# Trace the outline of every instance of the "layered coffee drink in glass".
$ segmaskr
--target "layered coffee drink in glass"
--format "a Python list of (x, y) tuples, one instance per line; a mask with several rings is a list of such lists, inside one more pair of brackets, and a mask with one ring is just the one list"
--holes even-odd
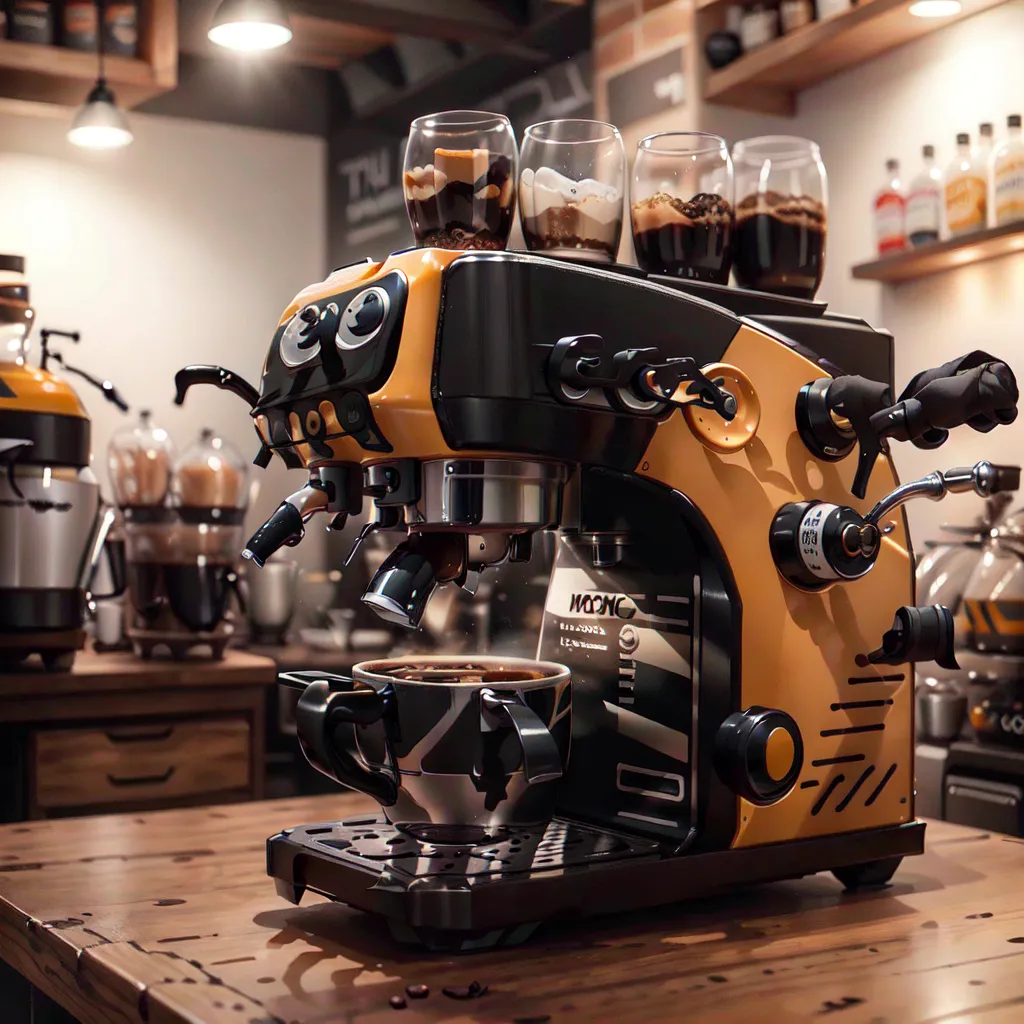
[(733, 155), (737, 184), (736, 235), (734, 270), (737, 283), (743, 287), (801, 299), (813, 299), (820, 285), (824, 269), (827, 229), (827, 177), (818, 146), (812, 141), (798, 137), (770, 136), (741, 141), (734, 146)]
[(603, 122), (575, 119), (562, 119), (530, 125), (524, 135), (519, 193), (520, 216), (527, 249), (566, 257), (607, 262), (615, 262), (621, 236), (625, 157), (621, 136), (615, 127)]
[(518, 152), (511, 124), (504, 115), (475, 111), (451, 111), (427, 115), (412, 122), (406, 153), (403, 180), (406, 205), (417, 246), (465, 250), (470, 249), (502, 250), (506, 247), (515, 211)]
[(648, 136), (638, 144), (631, 194), (631, 218), (636, 261), (647, 273), (667, 275), (727, 285), (733, 256), (733, 168), (725, 141), (718, 136), (700, 132), (669, 132)]

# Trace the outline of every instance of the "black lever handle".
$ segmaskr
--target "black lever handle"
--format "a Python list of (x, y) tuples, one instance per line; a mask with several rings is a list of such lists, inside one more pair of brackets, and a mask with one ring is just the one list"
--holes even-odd
[(892, 628), (883, 635), (881, 646), (867, 655), (858, 654), (856, 660), (861, 667), (871, 664), (900, 665), (905, 663), (934, 661), (941, 667), (954, 670), (959, 669), (954, 652), (954, 619), (949, 609), (941, 605), (924, 607), (901, 607), (897, 610)]
[(254, 386), (237, 374), (223, 367), (214, 365), (190, 365), (178, 371), (175, 377), (175, 385), (176, 389), (175, 404), (182, 405), (189, 389), (196, 384), (209, 384), (236, 394), (249, 404), (250, 408), (254, 407), (259, 400), (259, 392)]
[(965, 423), (981, 433), (1016, 420), (1019, 392), (1015, 376), (1007, 364), (979, 349), (941, 366), (917, 374), (894, 404), (886, 385), (855, 376), (840, 377), (831, 382), (817, 381), (803, 389), (797, 404), (798, 428), (811, 447), (825, 458), (843, 457), (857, 440), (860, 458), (852, 490), (858, 498), (864, 498), (870, 475), (885, 438), (910, 442), (923, 449), (936, 448), (946, 441), (950, 429)]

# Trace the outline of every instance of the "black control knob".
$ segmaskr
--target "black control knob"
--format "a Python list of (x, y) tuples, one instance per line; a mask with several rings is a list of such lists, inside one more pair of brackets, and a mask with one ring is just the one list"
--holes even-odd
[(714, 763), (719, 776), (736, 794), (759, 806), (765, 806), (777, 802), (793, 788), (801, 770), (803, 761), (803, 746), (800, 731), (795, 721), (783, 711), (754, 706), (744, 711), (731, 714), (721, 725), (715, 739)]
[(805, 589), (818, 590), (840, 580), (855, 580), (865, 575), (873, 565), (880, 550), (880, 535), (876, 526), (865, 522), (864, 518), (852, 508), (819, 501), (788, 503), (777, 512), (770, 528), (770, 549), (780, 573), (790, 582)]
[(933, 661), (941, 667), (954, 670), (959, 669), (954, 652), (954, 618), (949, 609), (941, 605), (921, 607), (900, 606), (895, 615), (892, 628), (883, 635), (881, 646), (868, 654), (857, 655), (857, 663), (862, 666), (873, 664), (897, 665)]

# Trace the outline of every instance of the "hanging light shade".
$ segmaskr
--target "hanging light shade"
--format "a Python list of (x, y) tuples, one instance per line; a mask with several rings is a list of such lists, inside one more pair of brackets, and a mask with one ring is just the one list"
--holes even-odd
[(93, 149), (114, 149), (129, 145), (134, 140), (126, 116), (117, 106), (113, 92), (108, 87), (104, 79), (100, 78), (89, 94), (83, 106), (78, 109), (67, 132), (67, 139), (76, 146)]
[(280, 0), (222, 0), (213, 18), (207, 37), (214, 43), (229, 49), (245, 52), (267, 51), (285, 45), (292, 37), (292, 31), (286, 10)]

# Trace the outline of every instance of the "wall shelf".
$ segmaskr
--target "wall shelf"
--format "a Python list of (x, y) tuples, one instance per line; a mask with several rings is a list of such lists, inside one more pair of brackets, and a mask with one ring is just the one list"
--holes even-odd
[(1016, 253), (1024, 253), (1024, 220), (1000, 227), (985, 230), (945, 241), (935, 242), (907, 252), (854, 266), (851, 273), (855, 279), (876, 281), (896, 285), (947, 271), (955, 268), (985, 261)]
[[(968, 0), (959, 15), (936, 19), (915, 17), (909, 14), (910, 0), (862, 0), (848, 11), (809, 24), (747, 53), (720, 70), (706, 70), (703, 91), (704, 101), (755, 111), (792, 116), (796, 111), (796, 94), (838, 73), (906, 43), (995, 6), (1007, 0)], [(724, 24), (724, 12), (729, 0), (698, 0), (699, 33), (701, 40)]]
[[(83, 102), (97, 75), (97, 59), (94, 53), (56, 46), (34, 44), (0, 39), (0, 99), (52, 104), (75, 107)], [(178, 49), (176, 0), (152, 0), (140, 6), (139, 57), (133, 58), (112, 55), (105, 57), (106, 77), (120, 105), (129, 108), (176, 87)]]

